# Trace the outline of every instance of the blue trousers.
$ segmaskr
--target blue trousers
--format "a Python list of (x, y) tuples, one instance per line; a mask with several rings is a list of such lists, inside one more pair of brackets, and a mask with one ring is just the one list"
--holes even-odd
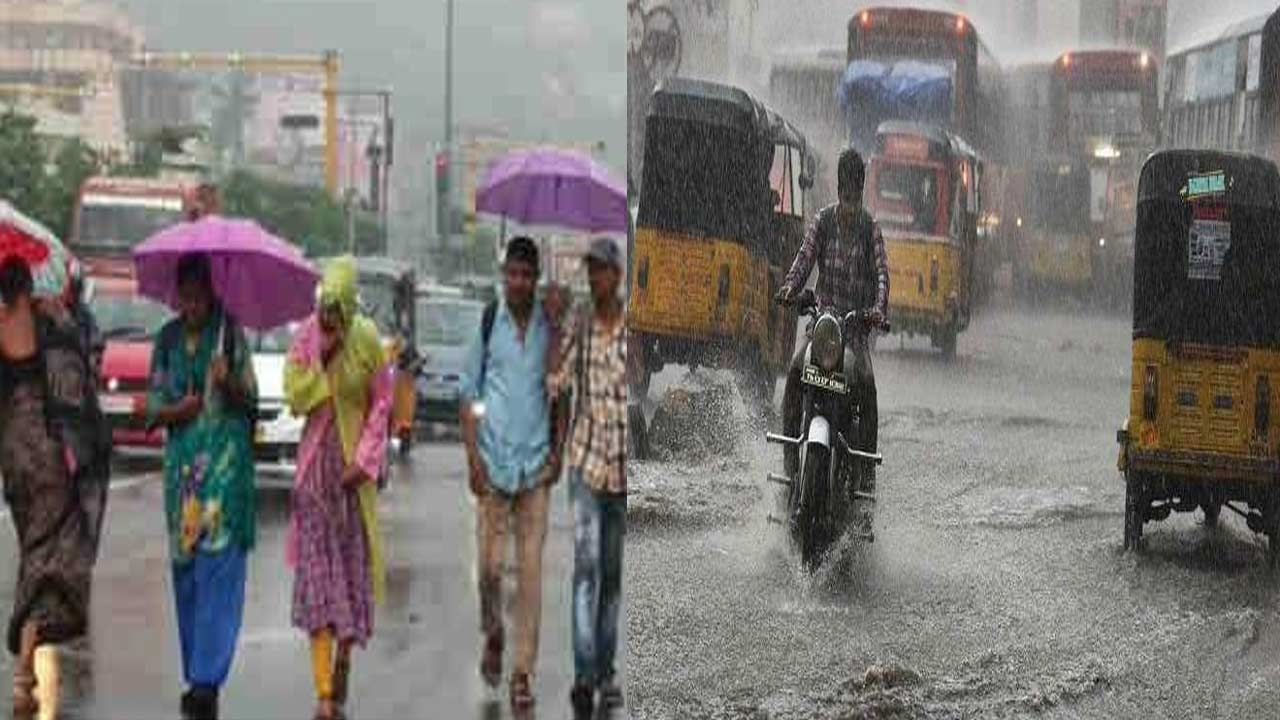
[(578, 470), (570, 474), (575, 522), (574, 543), (575, 547), (572, 598), (572, 618), (576, 680), (595, 686), (614, 675), (621, 596), (623, 552), (623, 538), (625, 531), (626, 497), (595, 493), (585, 485)]
[(197, 552), (192, 562), (172, 566), (184, 678), (188, 686), (215, 690), (221, 687), (229, 673), (241, 627), (244, 602), (247, 558), (244, 550), (229, 548), (217, 553)]

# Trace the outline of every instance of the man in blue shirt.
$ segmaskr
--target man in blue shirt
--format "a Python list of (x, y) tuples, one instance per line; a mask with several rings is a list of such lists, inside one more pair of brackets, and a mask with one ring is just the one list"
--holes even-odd
[(462, 381), (461, 423), (468, 462), (470, 488), (477, 500), (477, 519), (481, 629), (485, 639), (480, 671), (491, 688), (497, 686), (501, 679), (504, 638), (501, 596), (502, 562), (509, 533), (515, 536), (518, 576), (515, 609), (515, 658), (510, 684), (511, 703), (519, 709), (533, 705), (532, 680), (537, 653), (541, 599), (541, 564), (546, 530), (550, 486), (559, 478), (559, 451), (554, 448), (545, 382), (548, 356), (557, 331), (535, 296), (540, 269), (537, 247), (530, 238), (518, 237), (508, 242), (503, 270), (505, 284), (504, 297), (485, 311), (493, 319), (486, 339), (484, 328), (477, 328), (467, 358)]

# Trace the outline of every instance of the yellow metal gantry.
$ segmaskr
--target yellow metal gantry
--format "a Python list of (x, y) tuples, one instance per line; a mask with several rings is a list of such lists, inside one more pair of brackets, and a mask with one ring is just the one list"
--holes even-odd
[(337, 51), (330, 50), (318, 55), (288, 55), (227, 52), (144, 51), (134, 56), (133, 64), (140, 67), (173, 70), (201, 70), (236, 69), (254, 73), (310, 73), (322, 75), (325, 106), (324, 130), (325, 134), (325, 183), (327, 192), (336, 197), (338, 185), (338, 121), (337, 104), (339, 65)]

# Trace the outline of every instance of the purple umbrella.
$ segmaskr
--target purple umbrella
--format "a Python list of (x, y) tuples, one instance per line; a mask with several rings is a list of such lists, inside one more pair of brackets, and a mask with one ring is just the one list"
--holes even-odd
[(179, 260), (188, 253), (199, 253), (209, 255), (215, 294), (223, 306), (239, 323), (251, 329), (266, 330), (303, 318), (313, 311), (318, 274), (297, 248), (271, 234), (251, 220), (227, 218), (211, 215), (194, 222), (184, 222), (160, 231), (136, 247), (133, 253), (140, 293), (177, 308), (176, 277)]
[(476, 192), (476, 211), (501, 216), (527, 226), (552, 226), (587, 232), (626, 233), (628, 226), (628, 211), (625, 185), (613, 178), (607, 169), (587, 155), (579, 152), (548, 148), (512, 152), (498, 159), (491, 165)]

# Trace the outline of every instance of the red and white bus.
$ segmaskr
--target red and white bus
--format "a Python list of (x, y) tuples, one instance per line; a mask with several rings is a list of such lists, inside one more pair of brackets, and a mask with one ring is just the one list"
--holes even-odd
[(69, 248), (84, 261), (90, 273), (95, 261), (128, 258), (133, 247), (164, 227), (181, 221), (184, 217), (184, 200), (187, 189), (182, 183), (171, 180), (132, 178), (96, 177), (86, 180), (82, 186), (75, 205), (71, 235), (68, 239)]
[[(1142, 161), (1157, 147), (1159, 135), (1158, 65), (1154, 57), (1141, 50), (1091, 50), (1063, 53), (1051, 65), (1025, 68), (1029, 78), (1047, 78), (1047, 103), (1022, 102), (1015, 87), (1016, 119), (1025, 126), (1011, 135), (1020, 140), (1013, 175), (1021, 180), (1008, 186), (1026, 190), (1017, 200), (1006, 198), (1006, 211), (1016, 216), (1018, 225), (1013, 251), (1015, 285), (1025, 294), (1038, 297), (1046, 289), (1073, 290), (1113, 305), (1124, 305), (1131, 276), (1136, 184)], [(1030, 81), (1023, 90), (1040, 91), (1044, 86)]]

